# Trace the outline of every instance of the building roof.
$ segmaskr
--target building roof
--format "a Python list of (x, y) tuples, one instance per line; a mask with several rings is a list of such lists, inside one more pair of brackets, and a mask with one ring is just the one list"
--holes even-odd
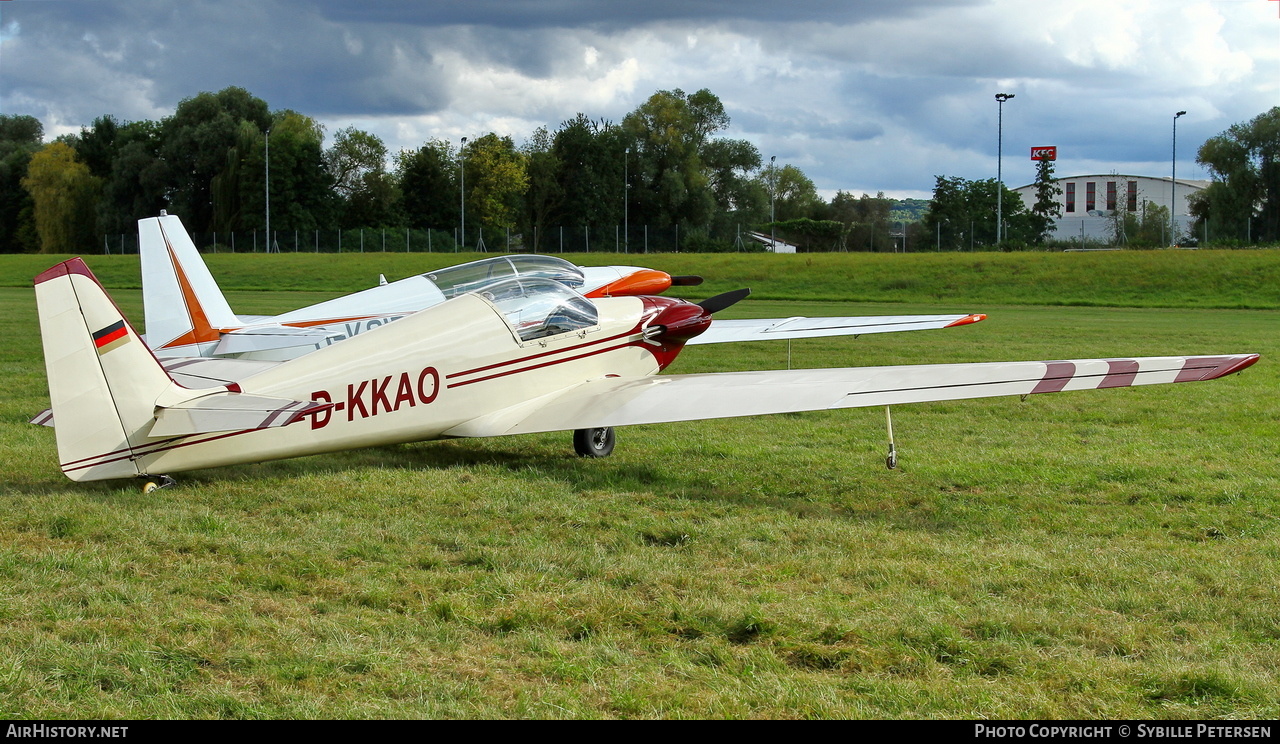
[[(1138, 175), (1115, 173), (1106, 173), (1102, 174), (1092, 174), (1061, 176), (1055, 176), (1055, 181), (1077, 181), (1086, 180), (1107, 181), (1150, 180), (1167, 183), (1171, 181), (1170, 177)], [(1186, 186), (1197, 189), (1207, 188), (1213, 181), (1206, 180), (1177, 178), (1176, 181), (1179, 186)], [(1033, 182), (1028, 184), (1014, 188), (1014, 191), (1035, 187)]]

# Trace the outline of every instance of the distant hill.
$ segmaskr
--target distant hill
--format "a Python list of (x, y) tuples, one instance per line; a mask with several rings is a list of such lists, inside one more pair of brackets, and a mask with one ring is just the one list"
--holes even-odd
[(894, 201), (894, 206), (890, 209), (891, 220), (913, 222), (922, 220), (929, 208), (930, 200), (922, 199), (903, 199)]

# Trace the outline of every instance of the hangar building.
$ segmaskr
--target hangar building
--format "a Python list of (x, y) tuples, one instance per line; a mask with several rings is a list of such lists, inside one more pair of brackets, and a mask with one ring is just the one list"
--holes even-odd
[[(1112, 173), (1061, 177), (1056, 180), (1064, 192), (1058, 196), (1062, 211), (1052, 238), (1064, 240), (1079, 239), (1082, 235), (1089, 240), (1108, 241), (1112, 238), (1111, 215), (1117, 210), (1140, 212), (1145, 201), (1168, 209), (1174, 198), (1172, 179), (1165, 177), (1136, 176)], [(1181, 232), (1188, 233), (1194, 220), (1189, 215), (1188, 205), (1191, 195), (1207, 187), (1211, 181), (1178, 178), (1176, 186), (1176, 206), (1174, 218)], [(1035, 185), (1033, 183), (1013, 189), (1023, 200), (1027, 208), (1031, 209), (1035, 202)]]

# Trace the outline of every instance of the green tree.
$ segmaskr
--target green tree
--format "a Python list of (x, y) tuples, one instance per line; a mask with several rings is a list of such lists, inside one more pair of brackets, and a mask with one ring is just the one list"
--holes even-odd
[(113, 116), (107, 115), (96, 118), (90, 128), (81, 128), (75, 146), (78, 159), (88, 167), (92, 175), (104, 180), (110, 177), (112, 165), (117, 153), (117, 141), (120, 136), (120, 125)]
[(468, 221), (468, 238), (473, 246), (483, 235), (482, 230), (488, 232), (491, 242), (498, 235), (516, 228), (522, 209), (522, 200), (528, 181), (523, 155), (515, 146), (512, 138), (489, 133), (465, 145), (464, 162), (466, 189), (465, 197)]
[(1110, 214), (1111, 224), (1112, 242), (1117, 245), (1126, 245), (1133, 248), (1153, 248), (1168, 245), (1168, 234), (1170, 223), (1170, 214), (1167, 208), (1144, 199), (1138, 212), (1118, 209)]
[(399, 222), (397, 213), (399, 194), (395, 181), (388, 172), (386, 166), (388, 154), (385, 144), (377, 136), (351, 127), (336, 132), (334, 144), (324, 154), (325, 164), (341, 204), (340, 226), (344, 228), (391, 226)]
[(1020, 196), (994, 179), (968, 180), (957, 177), (937, 176), (933, 198), (921, 226), (926, 241), (943, 249), (966, 249), (971, 246), (986, 248), (996, 247), (997, 192), (1002, 189), (1000, 198), (1005, 224), (1004, 236), (1006, 243), (1002, 248), (1009, 248), (1034, 242), (1038, 228)]
[(102, 182), (91, 174), (88, 167), (77, 160), (73, 148), (64, 142), (53, 142), (36, 152), (32, 157), (22, 184), (31, 195), (34, 206), (35, 226), (40, 238), (40, 247), (42, 253), (62, 253), (83, 252), (93, 245), (94, 227), (94, 204)]
[(1280, 105), (1245, 123), (1238, 123), (1206, 141), (1198, 150), (1197, 162), (1208, 168), (1213, 178), (1209, 187), (1192, 198), (1191, 213), (1201, 220), (1212, 220), (1212, 231), (1220, 235), (1235, 234), (1240, 240), (1249, 236), (1266, 241), (1280, 240)]
[(244, 144), (242, 123), (246, 123), (260, 133), (266, 132), (273, 122), (266, 103), (242, 88), (229, 87), (217, 93), (202, 93), (180, 102), (173, 116), (162, 121), (159, 157), (163, 165), (165, 187), (170, 211), (181, 216), (188, 229), (194, 232), (207, 232), (213, 228), (215, 208), (213, 196), (214, 178), (230, 167), (228, 151)]
[(555, 151), (555, 139), (546, 127), (539, 127), (522, 148), (526, 163), (528, 186), (525, 196), (522, 230), (526, 246), (535, 251), (541, 251), (544, 244), (550, 239), (549, 231), (553, 220), (559, 219), (564, 199), (564, 190), (559, 180), (562, 164)]
[(227, 201), (236, 209), (219, 229), (260, 229), (265, 227), (268, 171), (266, 157), (269, 149), (271, 229), (275, 231), (311, 230), (337, 225), (337, 219), (334, 213), (336, 202), (323, 155), (324, 127), (310, 117), (291, 110), (282, 110), (273, 114), (269, 136), (256, 131), (247, 123), (242, 125), (236, 148), (228, 153), (227, 169), (221, 175), (226, 178)]
[(621, 224), (623, 220), (626, 161), (629, 143), (622, 129), (606, 121), (594, 121), (579, 113), (574, 119), (564, 122), (554, 135), (551, 151), (557, 166), (556, 178), (559, 193), (557, 219), (562, 224), (601, 230)]
[[(994, 223), (995, 209), (994, 203), (989, 213), (973, 215), (970, 200), (970, 182), (960, 177), (936, 176), (933, 197), (926, 215), (922, 221), (926, 229), (935, 236), (935, 247), (953, 250), (968, 248), (962, 236), (967, 237), (975, 244), (984, 245), (994, 241), (995, 235)], [(984, 228), (980, 239), (976, 230), (980, 227)], [(985, 229), (989, 220), (990, 230)]]
[(883, 251), (893, 251), (893, 241), (890, 236), (891, 212), (895, 203), (881, 192), (873, 197), (864, 193), (856, 199), (850, 192), (838, 191), (829, 205), (830, 218), (844, 225), (844, 248), (852, 250)]
[(718, 208), (725, 212), (750, 209), (758, 206), (758, 190), (753, 189), (749, 176), (761, 167), (761, 157), (755, 145), (745, 140), (727, 139), (722, 138), (707, 140), (702, 147), (701, 158), (709, 176), (709, 184)]
[(415, 150), (402, 151), (396, 155), (395, 178), (402, 196), (402, 208), (408, 226), (419, 229), (447, 229), (459, 223), (458, 163), (456, 154), (448, 140), (434, 139)]
[(160, 124), (150, 121), (120, 123), (108, 115), (94, 120), (92, 127), (81, 129), (76, 145), (77, 157), (89, 167), (91, 173), (102, 181), (102, 190), (96, 206), (97, 228), (100, 233), (122, 233), (135, 231), (137, 219), (156, 216), (167, 204), (166, 164), (160, 157)]
[(1037, 162), (1037, 174), (1034, 182), (1036, 198), (1028, 217), (1028, 224), (1033, 236), (1031, 242), (1041, 246), (1053, 232), (1056, 220), (1062, 216), (1062, 206), (1058, 199), (1064, 191), (1054, 176), (1054, 161), (1042, 159)]
[(677, 89), (669, 91), (659, 91), (624, 118), (622, 126), (635, 149), (632, 162), (635, 166), (631, 199), (637, 222), (659, 225), (674, 224), (699, 228), (708, 224), (715, 210), (715, 196), (710, 187), (710, 177), (703, 158), (703, 149), (710, 137), (728, 125), (728, 119), (718, 98), (705, 89), (690, 95)]
[(761, 184), (773, 198), (772, 209), (776, 221), (781, 222), (800, 219), (813, 219), (824, 204), (813, 183), (798, 167), (788, 164), (778, 167), (771, 165), (758, 175)]
[(31, 158), (42, 147), (43, 127), (39, 120), (30, 115), (0, 115), (0, 253), (35, 252), (39, 247), (39, 238), (35, 228), (34, 203), (31, 195), (22, 185)]

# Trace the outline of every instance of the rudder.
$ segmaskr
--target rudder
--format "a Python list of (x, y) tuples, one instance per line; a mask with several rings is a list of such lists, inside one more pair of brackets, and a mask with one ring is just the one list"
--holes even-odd
[(174, 383), (81, 259), (75, 258), (50, 268), (35, 278), (34, 283), (52, 409), (58, 423), (55, 429), (60, 466), (67, 477), (77, 481), (133, 477), (140, 474), (134, 462), (134, 447), (144, 443), (155, 414), (156, 399)]
[(139, 249), (142, 271), (143, 296), (148, 342), (161, 356), (168, 348), (200, 346), (182, 349), (182, 355), (193, 356), (207, 354), (211, 344), (219, 340), (221, 329), (241, 326), (178, 217), (161, 213), (160, 217), (139, 220)]

